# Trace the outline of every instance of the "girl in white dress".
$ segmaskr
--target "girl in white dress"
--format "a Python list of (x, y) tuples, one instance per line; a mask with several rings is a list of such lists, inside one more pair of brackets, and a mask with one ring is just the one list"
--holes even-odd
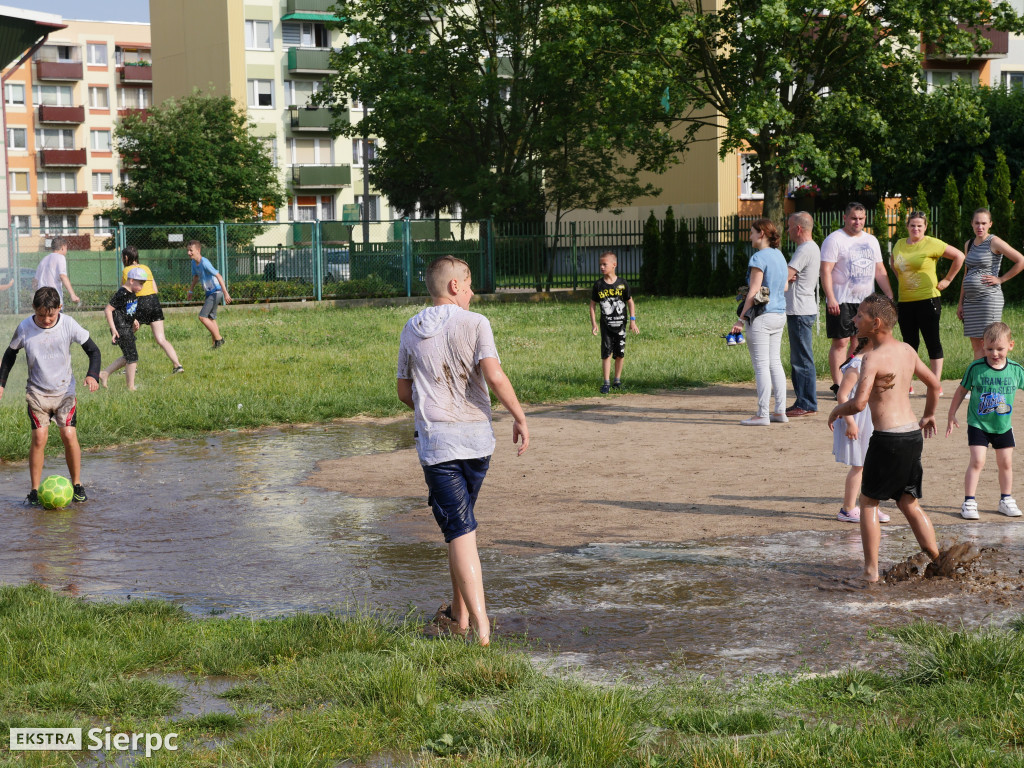
[[(873, 429), (870, 408), (866, 406), (863, 411), (853, 416), (848, 416), (833, 425), (833, 453), (837, 462), (851, 466), (845, 482), (843, 503), (837, 515), (839, 521), (859, 523), (861, 511), (857, 505), (862, 479), (864, 459)], [(868, 339), (860, 338), (853, 355), (841, 368), (842, 377), (837, 396), (838, 403), (844, 403), (855, 395), (861, 367), (863, 351)], [(889, 516), (878, 508), (877, 513), (879, 522), (889, 522)]]

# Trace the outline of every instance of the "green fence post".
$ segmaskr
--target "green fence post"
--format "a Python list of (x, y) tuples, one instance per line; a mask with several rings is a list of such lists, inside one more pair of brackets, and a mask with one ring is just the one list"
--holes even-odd
[(410, 219), (406, 216), (403, 220), (403, 234), (402, 238), (403, 252), (403, 259), (405, 271), (407, 297), (411, 297), (412, 269), (412, 250), (411, 227)]
[(13, 310), (16, 315), (20, 314), (21, 275), (20, 270), (19, 238), (16, 230), (8, 230), (12, 245), (12, 264), (15, 283), (13, 287)]
[(322, 300), (323, 268), (322, 239), (321, 221), (318, 219), (312, 223), (312, 247), (314, 262), (315, 298), (318, 302)]
[(227, 270), (227, 249), (226, 222), (222, 220), (215, 226), (215, 240), (217, 252), (217, 268), (224, 277), (225, 285), (229, 283), (229, 274)]
[(119, 255), (127, 245), (126, 240), (124, 223), (122, 222), (117, 224), (117, 229), (115, 232), (115, 250)]

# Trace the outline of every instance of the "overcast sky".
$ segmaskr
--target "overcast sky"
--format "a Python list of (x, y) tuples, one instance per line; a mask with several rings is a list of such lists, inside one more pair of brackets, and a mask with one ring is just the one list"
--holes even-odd
[(149, 0), (3, 0), (0, 4), (17, 8), (55, 14), (71, 19), (102, 21), (114, 21), (149, 22)]

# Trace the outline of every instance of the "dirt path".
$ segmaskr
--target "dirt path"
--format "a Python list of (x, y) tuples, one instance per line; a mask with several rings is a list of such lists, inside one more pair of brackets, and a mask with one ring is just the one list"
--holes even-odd
[[(512, 445), (510, 420), (503, 411), (494, 416), (498, 447), (477, 506), (480, 545), (518, 553), (543, 552), (595, 542), (658, 541), (669, 542), (803, 530), (856, 529), (835, 519), (847, 469), (833, 460), (827, 414), (834, 404), (820, 380), (820, 413), (764, 428), (741, 427), (738, 422), (752, 414), (756, 400), (752, 383), (657, 394), (591, 398), (569, 404), (526, 407), (532, 442), (526, 455), (516, 458)], [(414, 449), (321, 462), (309, 483), (360, 497), (408, 497), (423, 501), (409, 515), (398, 516), (389, 527), (391, 535), (412, 540), (434, 540), (438, 534), (425, 503), (426, 490)], [(968, 454), (964, 429), (944, 438), (946, 415), (955, 382), (945, 382), (937, 414), (941, 434), (925, 442), (923, 505), (937, 526), (962, 522), (959, 513)], [(979, 486), (980, 521), (1008, 521), (996, 512), (998, 491), (994, 456), (990, 456)], [(924, 396), (911, 398), (919, 415), (924, 409)], [(890, 501), (893, 524), (904, 521)]]

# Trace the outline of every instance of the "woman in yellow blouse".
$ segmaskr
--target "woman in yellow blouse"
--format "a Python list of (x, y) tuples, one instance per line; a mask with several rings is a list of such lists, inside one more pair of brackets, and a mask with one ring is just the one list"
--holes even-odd
[(147, 324), (151, 326), (155, 340), (172, 363), (173, 367), (172, 373), (177, 374), (184, 371), (174, 348), (164, 335), (164, 316), (158, 296), (158, 289), (151, 271), (148, 266), (139, 263), (139, 254), (135, 246), (128, 245), (122, 252), (122, 261), (124, 266), (122, 276), (122, 284), (126, 283), (129, 270), (136, 266), (146, 272), (148, 276), (143, 288), (137, 293), (138, 301), (136, 317), (141, 326)]
[[(898, 320), (903, 340), (917, 350), (923, 335), (929, 357), (929, 367), (941, 381), (943, 354), (939, 328), (941, 309), (941, 292), (948, 287), (966, 259), (964, 253), (940, 240), (926, 235), (927, 224), (926, 213), (915, 211), (909, 215), (907, 226), (909, 236), (896, 242), (892, 255), (892, 265), (898, 279)], [(936, 264), (941, 257), (951, 260), (952, 264), (942, 281), (937, 279)]]

